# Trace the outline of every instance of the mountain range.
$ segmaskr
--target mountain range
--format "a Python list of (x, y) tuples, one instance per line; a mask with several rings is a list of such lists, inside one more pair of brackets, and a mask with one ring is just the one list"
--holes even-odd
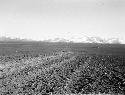
[(27, 39), (15, 38), (8, 37), (2, 36), (1, 38), (0, 36), (0, 41), (5, 42), (10, 42), (23, 41), (33, 41), (31, 39)]
[[(84, 37), (79, 37), (65, 38), (55, 38), (43, 40), (43, 42), (60, 42), (75, 43), (97, 43), (108, 44), (106, 43), (113, 44), (123, 44), (123, 41), (118, 38), (112, 38), (104, 39), (100, 37), (94, 37), (82, 36)], [(6, 41), (4, 42), (13, 41), (33, 41), (35, 40), (27, 39), (16, 38), (6, 37), (0, 37), (0, 41)]]
[(85, 36), (87, 37), (80, 37), (82, 38), (77, 37), (79, 38), (76, 37), (68, 39), (69, 38), (65, 39), (67, 38), (56, 38), (44, 40), (44, 41), (49, 42), (66, 42), (79, 43), (97, 43), (108, 44), (106, 43), (113, 44), (123, 44), (123, 41), (118, 38), (112, 38), (104, 39), (100, 37), (89, 37)]

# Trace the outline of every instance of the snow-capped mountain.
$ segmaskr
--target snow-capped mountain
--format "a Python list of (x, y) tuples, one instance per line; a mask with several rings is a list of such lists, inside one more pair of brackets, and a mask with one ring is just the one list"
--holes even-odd
[(46, 42), (72, 42), (70, 40), (62, 38), (55, 38), (51, 39), (43, 40)]
[(103, 43), (116, 44), (122, 44), (122, 40), (121, 40), (118, 38), (111, 38), (105, 39), (98, 37), (89, 37), (87, 38), (88, 42), (93, 43)]
[(91, 43), (106, 43), (106, 40), (99, 37), (87, 37), (87, 39), (86, 40)]
[[(67, 38), (55, 38), (43, 40), (41, 41), (48, 42), (60, 42), (75, 43), (98, 43), (107, 44), (105, 43), (114, 44), (125, 44), (125, 42), (122, 40), (118, 38), (110, 38), (106, 39), (99, 37), (91, 37), (85, 36), (81, 37), (73, 36), (75, 37)], [(36, 40), (22, 39), (18, 38), (4, 37), (0, 37), (0, 41), (8, 42), (9, 41), (34, 41)]]
[(107, 43), (115, 43), (116, 44), (123, 43), (122, 40), (121, 40), (117, 38), (111, 38), (107, 40)]
[(107, 44), (105, 43), (114, 44), (122, 44), (123, 42), (123, 41), (117, 38), (114, 38), (104, 39), (100, 37), (92, 37), (82, 36), (84, 37), (79, 37), (65, 38), (56, 38), (45, 40), (47, 42), (67, 42), (80, 43), (98, 43)]

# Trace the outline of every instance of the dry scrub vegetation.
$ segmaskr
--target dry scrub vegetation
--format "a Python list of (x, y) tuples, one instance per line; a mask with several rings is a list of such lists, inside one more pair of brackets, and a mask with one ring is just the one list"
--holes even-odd
[(65, 95), (70, 95), (95, 94), (105, 95), (107, 94), (111, 95), (120, 94), (124, 94), (125, 90), (125, 62), (124, 57), (120, 56), (100, 56), (94, 55), (76, 54), (70, 51), (62, 51), (49, 56), (43, 56), (41, 55), (37, 57), (25, 60), (22, 59), (21, 61), (17, 62), (16, 61), (6, 62), (1, 69), (0, 82), (0, 95), (60, 95), (58, 94)]

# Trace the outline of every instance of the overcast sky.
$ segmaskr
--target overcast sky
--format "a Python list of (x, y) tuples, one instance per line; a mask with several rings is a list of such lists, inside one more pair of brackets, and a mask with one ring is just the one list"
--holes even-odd
[(0, 0), (0, 36), (9, 36), (14, 37), (29, 38), (39, 40), (41, 40), (49, 38), (58, 37), (69, 38), (73, 36), (82, 37), (82, 35), (91, 36), (98, 36), (104, 38), (116, 37), (117, 38), (124, 39), (125, 37), (125, 0)]

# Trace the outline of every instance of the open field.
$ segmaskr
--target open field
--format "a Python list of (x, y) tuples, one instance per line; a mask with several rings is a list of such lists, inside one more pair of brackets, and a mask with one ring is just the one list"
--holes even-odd
[(35, 42), (21, 42), (15, 43), (17, 42), (5, 43), (1, 42), (0, 45), (0, 95), (60, 95), (58, 94), (65, 95), (83, 95), (87, 94), (91, 95), (97, 95), (95, 94), (104, 95), (108, 94), (110, 95), (114, 95), (118, 94), (123, 95), (125, 94), (125, 45), (119, 45), (113, 44), (115, 45), (103, 44), (92, 44), (70, 43), (57, 43)]

